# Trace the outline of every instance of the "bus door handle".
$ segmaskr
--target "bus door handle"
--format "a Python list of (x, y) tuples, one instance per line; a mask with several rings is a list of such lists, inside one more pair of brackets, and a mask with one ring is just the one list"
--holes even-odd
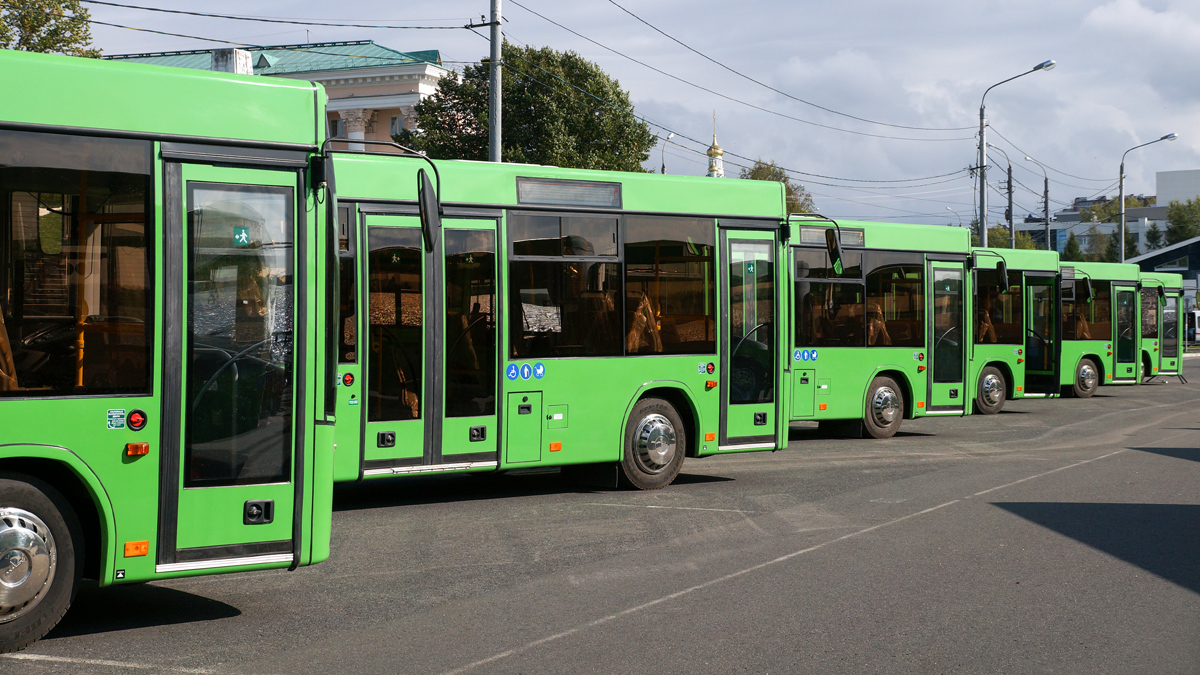
[(518, 404), (518, 415), (527, 415), (532, 413), (532, 404)]

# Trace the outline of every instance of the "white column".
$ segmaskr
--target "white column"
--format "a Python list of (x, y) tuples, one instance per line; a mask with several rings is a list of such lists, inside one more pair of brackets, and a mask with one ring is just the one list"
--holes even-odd
[(363, 140), (367, 129), (372, 124), (375, 114), (375, 110), (359, 109), (338, 110), (339, 117), (344, 121), (348, 143), (349, 151), (362, 151), (366, 148), (364, 144), (351, 142), (355, 140)]

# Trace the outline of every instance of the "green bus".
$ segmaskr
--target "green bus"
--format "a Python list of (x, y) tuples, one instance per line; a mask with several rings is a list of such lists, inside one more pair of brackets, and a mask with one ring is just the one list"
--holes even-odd
[(329, 552), (332, 488), (332, 415), (321, 292), (326, 280), (316, 264), (330, 240), (309, 167), (324, 138), (325, 94), (311, 83), (0, 50), (0, 261), (0, 651), (18, 650), (48, 632), (66, 611), (81, 578), (96, 579), (101, 586), (232, 571), (292, 568), (324, 560)]
[(971, 358), (972, 368), (969, 381), (976, 384), (975, 411), (985, 414), (999, 413), (1006, 399), (1058, 396), (1060, 390), (1060, 366), (1062, 354), (1059, 289), (1060, 267), (1058, 253), (1050, 251), (1010, 249), (973, 248), (975, 317)]
[(1179, 321), (1180, 309), (1183, 305), (1182, 275), (1175, 273), (1156, 273), (1140, 272), (1140, 279), (1140, 355), (1143, 381), (1158, 376), (1174, 376), (1182, 378), (1182, 364), (1183, 344), (1180, 338)]
[[(865, 432), (876, 439), (894, 436), (904, 418), (967, 414), (974, 395), (969, 383), (971, 295), (969, 234), (966, 229), (938, 226), (825, 220), (801, 216), (790, 221), (791, 235), (785, 261), (791, 276), (786, 289), (790, 311), (784, 378), (790, 396), (789, 421), (815, 421), (855, 435)], [(832, 256), (834, 240), (840, 245)]]
[(1090, 397), (1101, 384), (1137, 384), (1139, 364), (1138, 268), (1130, 264), (1090, 262), (1064, 262), (1061, 266), (1062, 363), (1068, 367), (1062, 368), (1060, 384), (1079, 397)]
[[(338, 227), (339, 313), (330, 329), (338, 346), (335, 481), (448, 472), (476, 472), (558, 466), (602, 484), (622, 483), (645, 489), (662, 488), (677, 476), (685, 456), (780, 448), (787, 444), (779, 351), (783, 333), (779, 256), (784, 219), (784, 194), (779, 183), (564, 169), (552, 167), (425, 159), (377, 153), (333, 152)], [(440, 226), (423, 227), (418, 216), (417, 172), (433, 170), (441, 205)]]

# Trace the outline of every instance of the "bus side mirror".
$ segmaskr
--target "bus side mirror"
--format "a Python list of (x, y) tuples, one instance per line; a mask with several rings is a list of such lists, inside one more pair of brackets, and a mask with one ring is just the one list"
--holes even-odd
[(1092, 284), (1090, 278), (1085, 278), (1084, 293), (1083, 301), (1087, 303), (1091, 303), (1094, 296), (1094, 292)]
[(997, 270), (1000, 282), (1001, 293), (1007, 294), (1010, 288), (1007, 266), (1004, 260), (1000, 259), (997, 264)]
[(834, 273), (840, 276), (844, 271), (842, 256), (839, 239), (835, 228), (830, 228), (825, 230), (825, 234), (827, 250)]
[(419, 169), (418, 174), (418, 193), (419, 215), (424, 242), (427, 252), (433, 252), (433, 238), (441, 229), (440, 206), (437, 195), (429, 178), (424, 169)]
[(1157, 291), (1158, 297), (1160, 301), (1165, 301), (1165, 287), (1160, 285), (1161, 286), (1157, 286)]

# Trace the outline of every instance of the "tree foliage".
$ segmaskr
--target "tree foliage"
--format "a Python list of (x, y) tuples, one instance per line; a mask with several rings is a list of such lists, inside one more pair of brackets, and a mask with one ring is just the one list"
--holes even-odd
[(1082, 250), (1076, 236), (1073, 232), (1069, 234), (1061, 256), (1062, 261), (1075, 262), (1084, 261)]
[[(1112, 222), (1118, 220), (1120, 216), (1119, 199), (1115, 198), (1080, 210), (1080, 218), (1082, 222)], [(1144, 206), (1143, 202), (1137, 196), (1125, 196), (1125, 209), (1140, 208)], [(1154, 204), (1153, 197), (1148, 203)]]
[(1147, 252), (1162, 248), (1164, 244), (1164, 235), (1162, 231), (1156, 223), (1152, 223), (1146, 232), (1146, 244)]
[[(988, 228), (988, 248), (1009, 248), (1011, 243), (1009, 230), (1007, 224), (999, 223)], [(1029, 232), (1017, 230), (1015, 242), (1017, 249), (1035, 250), (1037, 248)], [(973, 219), (971, 223), (971, 246), (980, 246), (980, 240), (978, 224), (978, 219)]]
[[(502, 85), (502, 160), (508, 162), (544, 164), (565, 167), (640, 172), (656, 141), (648, 126), (635, 116), (627, 92), (597, 66), (573, 52), (561, 52), (548, 48), (518, 47), (505, 43)], [(432, 158), (486, 160), (488, 156), (488, 116), (489, 68), (487, 64), (469, 66), (440, 80), (438, 92), (415, 106), (418, 131), (406, 130), (396, 137), (397, 142), (426, 152)]]
[(43, 53), (57, 53), (76, 56), (99, 58), (101, 51), (91, 45), (89, 11), (81, 6), (80, 0), (16, 0), (11, 3), (0, 3), (0, 48)]
[(740, 169), (739, 179), (774, 181), (782, 183), (785, 187), (787, 213), (810, 213), (815, 211), (815, 204), (811, 195), (804, 186), (791, 180), (784, 169), (772, 161), (765, 161), (759, 159), (754, 162), (752, 167)]
[(1171, 245), (1200, 235), (1200, 197), (1182, 202), (1178, 201), (1171, 201), (1167, 210), (1167, 217), (1166, 244)]

